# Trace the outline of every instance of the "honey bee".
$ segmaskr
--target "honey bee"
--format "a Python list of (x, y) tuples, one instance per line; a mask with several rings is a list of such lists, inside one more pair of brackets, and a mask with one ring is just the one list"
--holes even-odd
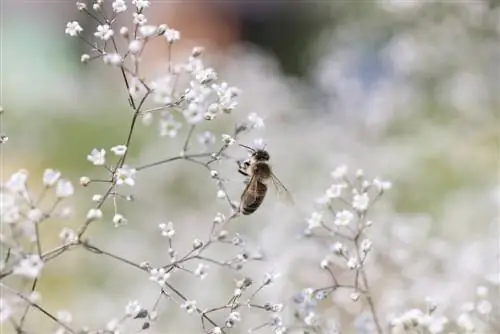
[(262, 203), (268, 190), (267, 183), (270, 179), (278, 192), (278, 194), (284, 195), (288, 202), (292, 202), (291, 196), (287, 189), (275, 175), (272, 170), (269, 164), (270, 154), (264, 149), (255, 149), (241, 144), (239, 145), (247, 149), (251, 152), (251, 156), (247, 159), (242, 161), (238, 161), (238, 172), (250, 178), (241, 196), (239, 211), (244, 215), (248, 215), (254, 213)]

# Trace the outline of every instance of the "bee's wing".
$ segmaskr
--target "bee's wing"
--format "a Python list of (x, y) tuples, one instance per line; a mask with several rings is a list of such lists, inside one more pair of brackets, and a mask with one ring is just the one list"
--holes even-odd
[(283, 184), (277, 177), (274, 173), (271, 173), (271, 177), (274, 187), (275, 187), (278, 194), (279, 200), (283, 200), (289, 204), (294, 204), (294, 202), (293, 198), (291, 194), (288, 190)]

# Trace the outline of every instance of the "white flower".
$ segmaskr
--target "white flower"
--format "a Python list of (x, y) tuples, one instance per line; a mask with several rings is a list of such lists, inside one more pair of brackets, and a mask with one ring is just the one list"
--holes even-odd
[(189, 313), (193, 313), (196, 309), (196, 306), (197, 302), (193, 300), (188, 300), (181, 304), (181, 308), (186, 310), (188, 314)]
[(90, 60), (90, 56), (87, 54), (82, 54), (80, 60), (82, 63), (86, 63)]
[(57, 182), (56, 189), (56, 196), (59, 198), (64, 198), (72, 196), (74, 192), (74, 188), (71, 182), (67, 180), (63, 179), (61, 179)]
[(268, 285), (272, 283), (278, 278), (282, 275), (280, 273), (271, 271), (272, 272), (265, 273), (264, 278), (263, 285)]
[(349, 259), (346, 264), (349, 269), (353, 270), (358, 268), (359, 266), (359, 264), (356, 258), (353, 257)]
[(363, 239), (361, 243), (361, 250), (366, 253), (367, 252), (371, 249), (372, 243), (369, 239)]
[(355, 194), (353, 198), (352, 204), (353, 208), (359, 211), (364, 211), (368, 208), (369, 202), (369, 198), (367, 193), (363, 193), (361, 194)]
[(88, 221), (94, 220), (101, 219), (103, 215), (102, 210), (93, 208), (89, 210), (86, 217)]
[(121, 225), (123, 225), (127, 223), (127, 219), (122, 215), (120, 214), (115, 214), (113, 217), (113, 222), (115, 227), (117, 227)]
[(140, 50), (141, 52), (143, 46), (143, 42), (140, 40), (132, 40), (129, 44), (128, 49), (131, 53), (136, 54), (140, 53)]
[(383, 181), (377, 178), (376, 177), (373, 181), (373, 185), (379, 190), (377, 191), (382, 191), (389, 190), (392, 186), (391, 182), (387, 181)]
[(116, 53), (108, 53), (103, 56), (103, 60), (105, 64), (113, 65), (115, 66), (119, 66), (122, 62), (123, 60), (120, 54)]
[(207, 68), (197, 72), (195, 76), (196, 80), (201, 84), (206, 84), (211, 82), (217, 79), (217, 74), (214, 69), (211, 68)]
[(158, 225), (161, 231), (162, 236), (167, 236), (165, 237), (172, 238), (175, 234), (175, 230), (172, 222), (170, 220), (167, 224), (163, 223), (161, 223)]
[(183, 110), (183, 114), (185, 118), (188, 123), (193, 124), (197, 123), (203, 120), (204, 119), (203, 108), (200, 104), (195, 102), (191, 102), (186, 109)]
[(133, 23), (137, 25), (143, 25), (147, 23), (147, 21), (146, 17), (142, 14), (136, 13), (134, 11), (133, 16)]
[(26, 170), (22, 169), (17, 172), (11, 175), (11, 176), (5, 185), (6, 188), (15, 193), (20, 192), (26, 190), (26, 182), (28, 177), (28, 173)]
[(114, 12), (118, 13), (123, 12), (127, 10), (127, 8), (126, 4), (124, 0), (115, 0), (112, 4), (112, 8)]
[(129, 301), (125, 308), (125, 312), (127, 316), (134, 317), (142, 310), (142, 308), (140, 304), (137, 300), (132, 300), (134, 301)]
[(111, 319), (106, 325), (106, 330), (114, 334), (120, 334), (120, 323), (118, 319)]
[(321, 226), (323, 216), (322, 214), (317, 212), (313, 212), (311, 215), (311, 217), (307, 219), (308, 227), (308, 229), (313, 229)]
[(57, 170), (50, 169), (46, 169), (44, 172), (43, 177), (43, 184), (47, 187), (52, 187), (59, 179), (61, 175), (61, 173)]
[(135, 182), (134, 178), (136, 173), (136, 171), (134, 168), (130, 168), (126, 165), (121, 166), (123, 167), (117, 169), (115, 174), (116, 184), (119, 185), (126, 184), (130, 186), (134, 186)]
[(63, 310), (61, 310), (57, 312), (57, 319), (61, 322), (67, 324), (71, 323), (73, 318), (72, 319), (72, 315), (69, 311)]
[(72, 37), (77, 36), (81, 31), (82, 33), (83, 29), (76, 20), (72, 22), (68, 22), (65, 31), (65, 33)]
[(214, 144), (216, 140), (215, 136), (212, 132), (208, 131), (206, 131), (198, 135), (198, 142), (203, 145), (210, 145)]
[(344, 211), (337, 212), (336, 215), (335, 219), (334, 224), (338, 226), (345, 226), (349, 224), (351, 224), (350, 223), (354, 217), (354, 216), (351, 212), (347, 210), (342, 210)]
[(173, 43), (177, 41), (180, 40), (180, 32), (174, 29), (171, 29), (169, 28), (165, 30), (164, 36), (168, 43)]
[(59, 235), (59, 237), (63, 242), (65, 244), (72, 243), (77, 241), (77, 235), (75, 231), (69, 228), (66, 227), (62, 229)]
[(13, 273), (16, 275), (24, 276), (30, 278), (37, 278), (39, 275), (44, 265), (42, 260), (39, 255), (35, 254), (31, 254), (26, 257), (19, 262), (14, 268)]
[(104, 165), (105, 163), (105, 150), (103, 149), (97, 150), (99, 149), (94, 148), (91, 152), (87, 157), (87, 160), (91, 162), (95, 165)]
[(109, 25), (105, 24), (103, 25), (98, 25), (97, 27), (97, 31), (93, 35), (103, 40), (107, 40), (114, 35), (114, 31), (111, 29)]
[(150, 280), (155, 282), (159, 284), (161, 286), (163, 286), (170, 276), (170, 273), (167, 273), (164, 268), (154, 268), (150, 270)]
[(86, 9), (87, 7), (88, 6), (84, 3), (79, 1), (77, 2), (76, 3), (77, 10), (81, 11), (82, 10)]
[[(241, 320), (241, 316), (239, 312), (233, 311), (235, 312), (231, 312), (227, 319), (226, 323), (230, 325), (235, 322), (240, 322)], [(232, 326), (227, 326), (230, 327)]]
[(249, 122), (251, 127), (257, 129), (262, 128), (264, 127), (264, 123), (263, 119), (259, 117), (256, 113), (251, 113), (247, 118), (247, 119)]
[(342, 192), (342, 190), (346, 188), (348, 186), (344, 183), (340, 184), (334, 184), (329, 187), (326, 192), (326, 197), (329, 199), (333, 199), (338, 198), (341, 196)]
[(227, 134), (222, 134), (222, 139), (225, 144), (229, 146), (233, 144), (234, 144), (235, 140), (233, 137)]
[(0, 323), (2, 323), (9, 318), (13, 313), (13, 311), (10, 305), (5, 299), (1, 298), (0, 299)]
[(124, 145), (118, 145), (113, 147), (112, 146), (111, 150), (115, 155), (119, 156), (123, 156), (127, 150), (127, 147)]
[(488, 288), (484, 286), (478, 286), (476, 289), (476, 293), (479, 298), (486, 298), (488, 295)]
[(94, 194), (92, 197), (92, 201), (96, 202), (100, 202), (102, 200), (103, 196), (104, 195), (98, 194)]
[(142, 25), (139, 29), (140, 33), (145, 37), (147, 38), (152, 37), (156, 35), (158, 30), (158, 27), (154, 25)]
[[(124, 36), (124, 37), (128, 38), (128, 35), (129, 31), (127, 27), (126, 26), (122, 26), (119, 31), (120, 35)], [(134, 14), (136, 14), (135, 12)]]
[(35, 222), (39, 222), (42, 218), (44, 214), (43, 213), (41, 209), (36, 208), (28, 211), (27, 216), (30, 221)]
[(335, 180), (341, 179), (346, 175), (348, 168), (346, 165), (342, 165), (338, 167), (333, 171), (332, 171), (331, 175)]
[(217, 192), (217, 198), (222, 199), (226, 197), (226, 193), (221, 189), (220, 188)]
[(133, 3), (136, 7), (138, 11), (140, 11), (150, 6), (150, 1), (146, 0), (132, 0), (132, 5)]
[(202, 263), (200, 263), (196, 269), (194, 273), (194, 274), (202, 280), (206, 277), (208, 273), (207, 274), (208, 266)]
[(343, 244), (339, 242), (335, 242), (330, 248), (330, 249), (334, 254), (341, 255), (345, 252), (344, 246)]
[(160, 136), (165, 137), (163, 136), (168, 136), (172, 138), (176, 137), (177, 134), (179, 129), (181, 128), (182, 124), (176, 121), (175, 120), (172, 115), (170, 115), (165, 119), (160, 119), (159, 128), (160, 126)]

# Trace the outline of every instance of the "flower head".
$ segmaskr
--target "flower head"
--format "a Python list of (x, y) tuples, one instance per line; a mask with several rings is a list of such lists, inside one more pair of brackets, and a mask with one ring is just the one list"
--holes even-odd
[(65, 31), (65, 33), (72, 37), (76, 36), (83, 31), (83, 29), (76, 20), (71, 22), (68, 22)]
[(38, 254), (31, 254), (26, 257), (19, 262), (14, 268), (13, 273), (16, 275), (24, 276), (30, 278), (37, 278), (39, 275), (44, 265), (43, 261)]
[(109, 25), (105, 24), (103, 25), (99, 25), (97, 26), (97, 30), (94, 34), (94, 36), (106, 41), (114, 35), (114, 31), (111, 29)]
[(94, 148), (88, 156), (87, 154), (87, 160), (91, 162), (95, 165), (104, 165), (105, 163), (105, 155), (106, 153), (104, 149), (97, 150), (99, 149)]
[(130, 168), (126, 165), (121, 166), (123, 167), (117, 169), (115, 174), (116, 184), (119, 185), (126, 184), (130, 186), (134, 186), (135, 184), (135, 177), (136, 171), (134, 168)]

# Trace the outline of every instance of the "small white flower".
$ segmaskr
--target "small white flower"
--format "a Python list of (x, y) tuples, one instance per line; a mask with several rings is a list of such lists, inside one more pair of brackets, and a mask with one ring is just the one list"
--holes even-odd
[(65, 31), (65, 33), (72, 37), (76, 36), (83, 31), (83, 29), (76, 20), (72, 22), (68, 22)]
[(217, 79), (217, 74), (214, 69), (210, 68), (207, 68), (197, 72), (195, 76), (196, 80), (201, 84), (207, 84)]
[(342, 179), (346, 174), (348, 170), (348, 168), (346, 165), (342, 165), (338, 167), (333, 171), (332, 171), (331, 175), (334, 179), (339, 180), (337, 179)]
[(95, 147), (87, 157), (87, 160), (91, 162), (95, 165), (104, 165), (105, 163), (105, 155), (106, 153), (104, 149), (97, 150), (99, 149), (97, 149)]
[(189, 313), (193, 313), (196, 309), (196, 306), (197, 302), (193, 300), (188, 300), (181, 304), (181, 308), (186, 310), (188, 314)]
[(137, 25), (143, 25), (147, 23), (147, 18), (143, 15), (145, 14), (133, 13), (133, 23)]
[(63, 310), (61, 310), (57, 312), (57, 319), (61, 322), (67, 324), (71, 323), (73, 318), (72, 319), (72, 315), (69, 311)]
[(347, 210), (342, 210), (344, 211), (337, 212), (336, 215), (335, 219), (334, 224), (338, 226), (344, 226), (349, 225), (352, 220), (354, 217), (354, 216), (351, 212)]
[(154, 25), (143, 25), (139, 28), (139, 32), (146, 38), (152, 37), (156, 35), (158, 30), (158, 27)]
[(349, 259), (346, 264), (349, 269), (353, 270), (358, 268), (359, 266), (359, 264), (356, 258), (353, 257)]
[(353, 208), (361, 212), (365, 211), (368, 207), (369, 203), (369, 197), (367, 193), (363, 193), (361, 194), (355, 194), (353, 198), (352, 204)]
[(170, 220), (167, 224), (163, 223), (161, 223), (158, 225), (161, 231), (162, 236), (167, 236), (165, 237), (172, 238), (175, 234), (175, 230), (172, 222)]
[(170, 276), (170, 273), (167, 273), (164, 268), (154, 268), (150, 270), (150, 280), (155, 282), (159, 284), (160, 286), (164, 286), (166, 281), (167, 281)]
[[(127, 38), (128, 36), (129, 31), (127, 27), (123, 26), (122, 26), (119, 31), (120, 35), (121, 35)], [(135, 12), (134, 14), (136, 14)]]
[[(240, 322), (241, 321), (241, 317), (240, 313), (235, 311), (236, 312), (231, 312), (226, 322), (227, 325), (231, 325), (236, 322)], [(227, 326), (230, 327), (232, 326)]]
[(1, 298), (0, 299), (0, 323), (2, 323), (8, 319), (10, 318), (13, 313), (13, 311), (10, 305), (5, 299)]
[(150, 1), (146, 0), (132, 0), (132, 5), (133, 3), (136, 7), (138, 11), (140, 11), (150, 6)]
[(171, 29), (169, 28), (165, 30), (164, 36), (168, 43), (173, 43), (179, 40), (180, 40), (180, 32), (174, 29)]
[(350, 296), (351, 300), (355, 302), (359, 300), (360, 296), (361, 295), (357, 292), (354, 292), (350, 294)]
[(92, 6), (93, 10), (98, 11), (99, 11), (101, 7), (100, 4), (101, 3), (96, 2), (98, 3), (94, 3)]
[(69, 228), (66, 227), (62, 229), (59, 235), (59, 237), (62, 241), (65, 244), (72, 243), (77, 241), (77, 235), (75, 231)]
[(371, 249), (372, 243), (369, 239), (363, 239), (361, 243), (361, 250), (366, 253), (367, 252)]
[(86, 176), (81, 176), (83, 177), (80, 177), (79, 181), (80, 185), (85, 187), (86, 186), (89, 184), (90, 184), (91, 180), (90, 178)]
[(87, 5), (85, 3), (78, 1), (76, 3), (77, 10), (81, 11), (87, 8)]
[(44, 172), (43, 177), (43, 182), (44, 186), (48, 187), (52, 187), (59, 179), (61, 175), (61, 173), (57, 170), (50, 169), (46, 169)]
[(225, 144), (229, 146), (235, 143), (235, 139), (231, 136), (227, 134), (222, 134), (222, 139)]
[(92, 201), (95, 202), (100, 202), (102, 199), (104, 197), (100, 194), (96, 194), (92, 196)]
[(317, 212), (313, 212), (311, 215), (311, 217), (307, 219), (308, 229), (312, 229), (311, 230), (315, 228), (320, 227), (323, 219), (323, 215), (321, 213)]
[(66, 198), (72, 196), (74, 192), (74, 188), (71, 182), (67, 180), (63, 179), (60, 179), (57, 183), (56, 188), (56, 196), (59, 198)]
[(137, 54), (141, 51), (143, 46), (143, 42), (140, 40), (133, 40), (129, 43), (128, 50), (133, 54)]
[(114, 333), (120, 333), (119, 328), (120, 330), (120, 323), (118, 319), (111, 319), (106, 325), (107, 332), (108, 331)]
[(113, 36), (114, 35), (114, 31), (111, 29), (109, 25), (106, 24), (102, 25), (98, 25), (97, 27), (97, 31), (93, 35), (103, 40), (107, 40)]
[(196, 269), (194, 273), (194, 274), (202, 280), (207, 276), (208, 272), (207, 273), (208, 267), (206, 264), (200, 263)]
[(120, 54), (116, 53), (108, 53), (103, 56), (103, 60), (105, 64), (107, 64), (117, 66), (121, 65), (123, 60)]
[(14, 267), (13, 272), (16, 275), (24, 276), (30, 278), (37, 278), (39, 275), (44, 265), (42, 260), (38, 254), (32, 254), (27, 256), (27, 257), (23, 259)]
[(90, 60), (90, 56), (87, 54), (82, 54), (80, 60), (82, 63), (86, 63)]
[(113, 217), (113, 222), (115, 227), (117, 227), (123, 225), (127, 223), (127, 220), (123, 215), (119, 214), (115, 214)]
[(44, 214), (43, 213), (41, 209), (36, 208), (28, 211), (27, 216), (30, 221), (35, 222), (39, 222), (42, 218)]
[(344, 183), (340, 184), (334, 184), (329, 187), (326, 192), (326, 197), (330, 199), (333, 199), (338, 198), (341, 196), (342, 192), (343, 189), (347, 188), (347, 185)]
[(103, 215), (102, 210), (93, 208), (89, 210), (86, 217), (89, 221), (101, 219)]
[(492, 310), (492, 307), (491, 303), (487, 300), (482, 300), (480, 301), (479, 301), (476, 307), (477, 310), (480, 314), (485, 315), (489, 314)]
[(119, 156), (123, 156), (127, 150), (127, 147), (124, 145), (118, 145), (113, 147), (112, 146), (111, 150), (115, 155)]
[(387, 181), (383, 181), (377, 178), (376, 177), (373, 181), (373, 185), (379, 190), (377, 191), (384, 191), (389, 190), (392, 186), (391, 182)]
[(170, 115), (165, 119), (161, 119), (159, 124), (160, 130), (160, 136), (165, 137), (163, 136), (168, 136), (171, 138), (173, 138), (177, 136), (178, 131), (182, 126), (182, 124), (176, 121), (172, 115)]
[(263, 119), (259, 117), (256, 113), (251, 113), (247, 118), (247, 119), (249, 122), (251, 127), (257, 129), (262, 128), (264, 127), (264, 123)]
[(206, 131), (198, 135), (198, 142), (203, 145), (207, 145), (206, 146), (214, 144), (216, 140), (215, 136), (212, 132), (208, 131)]
[(484, 286), (478, 286), (476, 289), (476, 293), (479, 298), (486, 298), (488, 295), (488, 288)]
[(12, 192), (17, 193), (26, 190), (26, 182), (28, 178), (28, 173), (26, 170), (22, 169), (17, 172), (11, 175), (11, 176), (7, 182), (6, 181), (5, 187), (11, 191)]
[(127, 316), (134, 317), (142, 310), (142, 308), (140, 304), (137, 300), (132, 300), (134, 301), (129, 301), (125, 308), (125, 312)]
[(217, 192), (217, 198), (221, 199), (225, 198), (226, 194), (222, 189), (219, 189)]
[(281, 274), (276, 272), (269, 272), (265, 274), (264, 277), (263, 285), (268, 285), (272, 283), (278, 278), (282, 275)]
[(135, 180), (134, 180), (136, 172), (135, 168), (130, 168), (126, 165), (121, 166), (123, 167), (117, 169), (115, 174), (116, 184), (119, 185), (126, 184), (130, 186), (134, 186), (135, 184)]
[(115, 13), (118, 13), (123, 12), (127, 10), (127, 8), (126, 4), (124, 0), (115, 0), (112, 4), (112, 8)]
[(225, 216), (221, 213), (219, 211), (213, 221), (216, 224), (221, 224), (224, 220), (225, 222)]
[(341, 255), (345, 253), (345, 248), (343, 244), (339, 242), (335, 242), (330, 248), (330, 249), (333, 253), (337, 255)]

